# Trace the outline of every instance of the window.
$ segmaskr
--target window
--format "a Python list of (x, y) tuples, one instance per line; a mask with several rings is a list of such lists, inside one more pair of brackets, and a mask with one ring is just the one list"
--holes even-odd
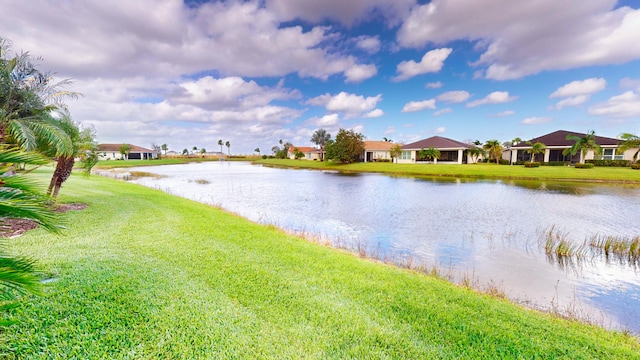
[(400, 157), (400, 159), (405, 160), (411, 160), (411, 151), (402, 151), (402, 153)]

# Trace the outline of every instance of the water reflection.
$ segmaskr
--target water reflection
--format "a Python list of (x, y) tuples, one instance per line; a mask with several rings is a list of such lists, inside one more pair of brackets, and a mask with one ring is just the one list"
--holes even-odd
[[(366, 253), (382, 259), (429, 269), (435, 266), (453, 280), (470, 279), (480, 284), (499, 283), (509, 298), (562, 308), (577, 304), (590, 310), (604, 312), (613, 323), (620, 325), (618, 314), (609, 310), (612, 303), (634, 320), (625, 325), (640, 333), (640, 301), (634, 294), (640, 293), (640, 276), (628, 267), (607, 264), (594, 257), (586, 267), (574, 260), (548, 258), (538, 238), (539, 230), (554, 226), (571, 238), (581, 241), (597, 234), (632, 237), (640, 234), (640, 222), (632, 221), (640, 211), (640, 189), (636, 188), (582, 184), (442, 178), (411, 178), (374, 174), (342, 173), (271, 168), (241, 163), (224, 162), (148, 167), (143, 170), (166, 176), (161, 178), (142, 178), (133, 181), (198, 201), (216, 205), (257, 222), (272, 224), (293, 232), (309, 234), (339, 246)], [(625, 287), (620, 296), (613, 296), (612, 287), (602, 285), (605, 278)]]

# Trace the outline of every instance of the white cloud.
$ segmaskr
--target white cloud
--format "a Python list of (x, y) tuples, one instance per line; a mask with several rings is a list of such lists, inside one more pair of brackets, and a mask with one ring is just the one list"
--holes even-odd
[(402, 81), (421, 74), (432, 73), (439, 72), (442, 68), (446, 59), (453, 50), (450, 48), (442, 48), (429, 51), (424, 55), (419, 63), (412, 60), (404, 61), (397, 65), (397, 76), (392, 79), (395, 81)]
[(308, 100), (306, 104), (318, 106), (323, 106), (330, 112), (335, 112), (344, 114), (346, 118), (352, 118), (361, 116), (374, 110), (379, 102), (383, 99), (381, 93), (373, 97), (365, 97), (361, 95), (350, 94), (345, 92), (341, 92), (334, 96), (333, 96), (328, 93)]
[(471, 95), (469, 92), (465, 91), (450, 91), (441, 94), (436, 97), (437, 100), (449, 103), (459, 103), (468, 100)]
[(380, 117), (384, 115), (384, 111), (380, 109), (375, 109), (364, 115), (365, 118), (375, 118)]
[(207, 109), (246, 108), (266, 105), (275, 100), (283, 100), (302, 97), (297, 90), (290, 90), (284, 89), (280, 86), (275, 88), (261, 87), (254, 81), (246, 81), (238, 77), (232, 77), (217, 79), (210, 76), (206, 76), (197, 80), (185, 82), (176, 85), (171, 93), (167, 97), (168, 102), (172, 104), (189, 104)]
[(501, 91), (497, 91), (491, 93), (484, 98), (467, 103), (466, 107), (475, 107), (481, 105), (488, 104), (492, 104), (505, 103), (510, 102), (516, 100), (519, 96), (510, 96), (508, 92)]
[(436, 134), (441, 134), (446, 132), (446, 128), (444, 127), (439, 127), (434, 130), (435, 135)]
[(329, 127), (337, 125), (340, 119), (340, 118), (338, 114), (330, 114), (317, 118), (313, 118), (308, 120), (308, 122), (318, 127)]
[(547, 123), (552, 121), (553, 119), (549, 117), (530, 117), (521, 121), (521, 124), (527, 125), (531, 125)]
[(635, 117), (640, 116), (640, 92), (628, 91), (623, 94), (611, 97), (609, 100), (597, 104), (588, 108), (588, 113), (592, 115), (603, 116), (608, 116), (622, 118)]
[(397, 131), (396, 130), (395, 126), (388, 126), (384, 131), (384, 135), (388, 135), (393, 134)]
[(590, 78), (585, 80), (577, 81), (573, 81), (569, 83), (564, 85), (559, 88), (548, 97), (551, 98), (555, 98), (574, 97), (582, 95), (591, 95), (601, 91), (605, 89), (606, 85), (606, 80), (603, 78)]
[(440, 115), (453, 112), (454, 111), (450, 108), (445, 108), (440, 110), (439, 110), (433, 113), (433, 116), (440, 116)]
[(513, 115), (515, 114), (515, 111), (511, 110), (507, 110), (505, 111), (493, 114), (487, 115), (490, 117), (503, 117)]
[(376, 53), (380, 50), (381, 44), (378, 36), (361, 36), (356, 39), (356, 46), (370, 54)]
[(431, 82), (426, 84), (425, 87), (427, 88), (434, 89), (441, 88), (443, 85), (443, 83), (439, 81), (435, 82)]
[(408, 103), (405, 104), (401, 111), (402, 112), (413, 112), (420, 111), (426, 109), (435, 109), (436, 107), (436, 100), (434, 99), (429, 99), (431, 100), (417, 101), (412, 101)]
[(550, 108), (552, 109), (559, 110), (566, 107), (571, 107), (578, 106), (585, 103), (590, 99), (590, 95), (577, 95), (579, 96), (575, 96), (564, 99), (560, 101), (555, 105)]
[(377, 74), (377, 69), (375, 65), (354, 65), (345, 71), (346, 82), (351, 83), (357, 83), (363, 81), (372, 77)]
[(634, 79), (627, 77), (625, 77), (619, 81), (619, 86), (622, 88), (627, 88), (634, 89), (640, 91), (640, 79)]
[(624, 6), (616, 8), (616, 0), (562, 0), (540, 0), (529, 2), (524, 7), (520, 2), (508, 0), (478, 1), (458, 1), (434, 0), (427, 4), (413, 7), (411, 13), (397, 33), (398, 42), (401, 46), (419, 48), (431, 43), (442, 44), (457, 40), (478, 41), (480, 50), (484, 51), (475, 65), (486, 67), (485, 76), (490, 79), (503, 80), (519, 78), (543, 71), (612, 64), (620, 64), (640, 58), (640, 49), (637, 45), (640, 25), (640, 10)]

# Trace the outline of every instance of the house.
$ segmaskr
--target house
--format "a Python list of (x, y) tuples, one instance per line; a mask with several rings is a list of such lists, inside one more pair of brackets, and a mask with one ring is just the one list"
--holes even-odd
[[(116, 160), (124, 158), (119, 149), (125, 144), (98, 144), (98, 152), (99, 160)], [(135, 145), (130, 144), (126, 144), (129, 148), (128, 159), (157, 159), (158, 155), (156, 151), (148, 149)]]
[(427, 163), (426, 159), (421, 159), (419, 152), (423, 149), (434, 148), (440, 151), (440, 157), (432, 162), (443, 162), (449, 164), (462, 164), (472, 162), (471, 158), (467, 151), (471, 146), (471, 145), (448, 138), (437, 136), (433, 136), (419, 141), (402, 146), (402, 152), (397, 161), (399, 163)]
[(310, 160), (322, 160), (322, 151), (316, 148), (312, 147), (307, 147), (291, 146), (288, 150), (288, 157), (291, 159), (295, 159), (295, 154), (296, 150), (302, 152), (304, 155), (303, 159)]
[(386, 141), (364, 141), (364, 153), (361, 159), (365, 162), (373, 162), (382, 160), (385, 161), (391, 161), (392, 159), (390, 153), (391, 148), (396, 145), (394, 143)]
[(534, 138), (528, 141), (515, 144), (508, 150), (507, 158), (511, 163), (527, 161), (531, 161), (531, 154), (527, 153), (527, 150), (531, 149), (531, 145), (539, 142), (545, 144), (544, 154), (537, 154), (533, 160), (546, 163), (551, 162), (569, 162), (571, 163), (584, 162), (584, 160), (602, 159), (607, 160), (633, 160), (633, 156), (638, 149), (632, 149), (628, 150), (623, 154), (619, 154), (617, 149), (621, 141), (618, 139), (599, 136), (595, 136), (596, 143), (601, 146), (603, 151), (602, 155), (595, 155), (593, 151), (589, 150), (583, 160), (581, 151), (573, 156), (569, 155), (563, 155), (563, 151), (570, 148), (575, 144), (575, 140), (567, 140), (567, 135), (574, 135), (579, 137), (583, 137), (587, 134), (562, 130), (560, 130)]

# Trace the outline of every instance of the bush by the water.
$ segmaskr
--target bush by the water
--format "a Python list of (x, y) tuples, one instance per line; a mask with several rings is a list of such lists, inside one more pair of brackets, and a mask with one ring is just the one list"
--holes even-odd
[(576, 163), (575, 166), (576, 169), (590, 169), (594, 167), (594, 164), (592, 163), (583, 163), (585, 164), (580, 163)]
[(631, 168), (634, 169), (640, 169), (640, 163), (635, 163), (631, 165)]
[(524, 167), (530, 168), (539, 167), (541, 165), (540, 162), (524, 162)]

